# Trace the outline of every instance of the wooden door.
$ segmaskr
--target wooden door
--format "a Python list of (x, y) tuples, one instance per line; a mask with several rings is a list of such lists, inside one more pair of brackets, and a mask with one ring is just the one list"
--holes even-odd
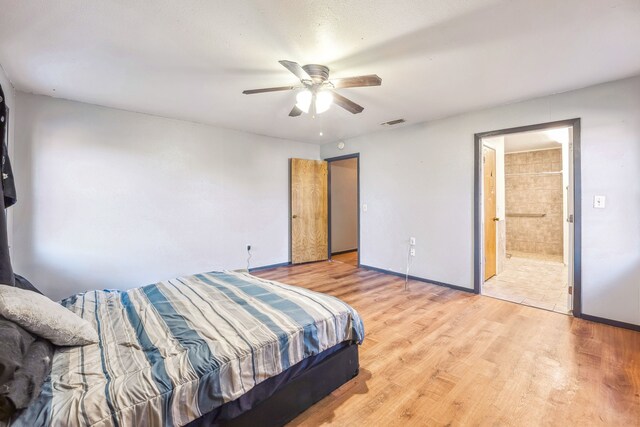
[(488, 147), (483, 147), (484, 203), (484, 236), (485, 244), (484, 249), (485, 259), (484, 266), (485, 274), (484, 279), (485, 281), (492, 277), (496, 274), (496, 173), (496, 151)]
[(328, 184), (327, 180), (328, 166), (327, 162), (302, 159), (290, 159), (290, 195), (291, 201), (290, 208), (291, 252), (291, 262), (295, 264), (328, 259)]

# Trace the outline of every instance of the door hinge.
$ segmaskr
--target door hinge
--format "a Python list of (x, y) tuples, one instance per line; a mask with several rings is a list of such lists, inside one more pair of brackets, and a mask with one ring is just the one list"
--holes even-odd
[(573, 286), (569, 286), (568, 289), (568, 293), (569, 295), (573, 295)]
[(572, 223), (574, 222), (574, 215), (572, 214), (570, 214), (567, 219), (567, 222)]

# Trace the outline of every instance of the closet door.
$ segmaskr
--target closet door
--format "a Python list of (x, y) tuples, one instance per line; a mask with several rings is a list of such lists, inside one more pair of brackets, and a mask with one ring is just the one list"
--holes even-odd
[(294, 158), (290, 160), (290, 197), (291, 263), (296, 264), (328, 259), (328, 182), (327, 178), (328, 168), (327, 162)]
[(499, 219), (496, 216), (496, 151), (488, 147), (483, 147), (484, 179), (484, 214), (485, 264), (484, 268), (485, 274), (484, 280), (487, 280), (496, 274), (496, 223)]

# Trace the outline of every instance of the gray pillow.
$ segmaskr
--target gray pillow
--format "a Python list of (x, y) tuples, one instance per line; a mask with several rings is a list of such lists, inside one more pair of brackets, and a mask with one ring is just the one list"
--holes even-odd
[(42, 294), (40, 291), (25, 278), (22, 276), (15, 274), (14, 273), (15, 282), (15, 286), (21, 289), (29, 290), (37, 293)]
[(16, 324), (0, 317), (0, 342), (4, 345), (0, 345), (0, 421), (6, 421), (18, 410), (26, 407), (38, 396), (42, 385), (50, 372), (54, 348), (48, 341), (34, 336)]
[(34, 342), (35, 337), (15, 323), (0, 317), (0, 341), (2, 344), (0, 347), (0, 388), (13, 378), (14, 373), (20, 366), (22, 360), (28, 348)]

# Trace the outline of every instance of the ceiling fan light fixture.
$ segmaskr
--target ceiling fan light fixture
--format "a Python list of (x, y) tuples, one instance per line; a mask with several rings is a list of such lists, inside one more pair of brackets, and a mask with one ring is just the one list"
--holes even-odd
[(292, 61), (282, 60), (278, 62), (297, 77), (301, 83), (295, 85), (257, 89), (244, 90), (243, 94), (254, 94), (301, 89), (296, 96), (296, 104), (290, 112), (288, 117), (298, 117), (303, 113), (309, 114), (313, 117), (328, 110), (331, 104), (335, 104), (353, 114), (360, 114), (365, 108), (338, 93), (331, 89), (354, 88), (372, 86), (378, 86), (382, 85), (382, 79), (374, 74), (349, 77), (329, 80), (329, 69), (326, 65), (310, 64), (302, 66)]
[(333, 102), (333, 96), (331, 92), (327, 91), (320, 91), (315, 93), (308, 89), (304, 89), (296, 94), (296, 107), (305, 113), (309, 113), (311, 109), (312, 103), (315, 108), (315, 114), (320, 114), (328, 110)]
[(313, 96), (312, 91), (305, 89), (301, 91), (296, 95), (296, 107), (303, 111), (304, 113), (308, 113), (310, 108)]
[(327, 91), (321, 91), (316, 94), (316, 113), (320, 114), (328, 110), (333, 102), (333, 96), (331, 92)]

